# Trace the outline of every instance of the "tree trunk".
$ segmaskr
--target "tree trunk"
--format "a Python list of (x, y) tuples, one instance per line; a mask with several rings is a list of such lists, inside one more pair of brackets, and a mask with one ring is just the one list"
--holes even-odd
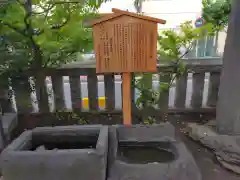
[(37, 72), (36, 71), (35, 82), (35, 87), (37, 98), (39, 110), (39, 112), (49, 112), (49, 110), (48, 95), (45, 82), (45, 78), (46, 78), (43, 72), (44, 72), (44, 70), (43, 68), (39, 68)]
[(42, 59), (43, 61), (42, 53), (38, 45), (33, 41), (32, 40), (32, 44), (34, 52), (34, 62), (33, 66), (36, 73), (35, 76), (35, 87), (37, 98), (39, 110), (39, 112), (49, 112), (49, 106), (48, 99), (48, 95), (46, 86), (45, 81), (46, 76), (45, 76), (43, 64)]
[(217, 129), (219, 133), (224, 134), (229, 134), (233, 135), (240, 134), (240, 82), (237, 80), (240, 76), (240, 33), (240, 0), (232, 0), (232, 10), (229, 19), (228, 29), (223, 58), (223, 66), (221, 76), (219, 91), (219, 96), (218, 100), (216, 113), (217, 123)]

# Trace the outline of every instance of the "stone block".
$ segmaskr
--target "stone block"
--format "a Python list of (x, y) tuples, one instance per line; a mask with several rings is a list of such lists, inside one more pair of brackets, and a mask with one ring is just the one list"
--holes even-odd
[(201, 180), (201, 174), (191, 154), (182, 142), (175, 140), (174, 127), (170, 124), (165, 124), (150, 126), (139, 126), (139, 125), (127, 127), (123, 126), (114, 126), (109, 129), (109, 144), (108, 167), (108, 180), (162, 180)]
[(4, 150), (1, 156), (1, 166), (4, 179), (9, 180), (77, 180), (81, 179), (86, 180), (105, 180), (106, 178), (107, 155), (108, 147), (108, 127), (99, 125), (88, 125), (84, 126), (69, 126), (47, 127), (36, 128), (33, 130), (25, 131)]

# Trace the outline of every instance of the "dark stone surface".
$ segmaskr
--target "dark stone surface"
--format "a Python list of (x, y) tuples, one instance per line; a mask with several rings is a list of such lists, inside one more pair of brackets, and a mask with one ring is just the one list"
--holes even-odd
[(239, 69), (240, 63), (239, 59), (240, 53), (239, 49), (240, 45), (240, 37), (239, 33), (240, 29), (240, 0), (231, 0), (231, 12), (229, 16), (228, 23), (227, 38), (226, 36), (223, 58), (223, 64), (221, 73), (220, 84), (218, 94), (218, 99), (216, 112), (217, 126), (217, 130), (220, 134), (231, 135), (240, 135), (240, 116), (239, 112), (240, 102), (240, 98), (239, 94), (240, 90), (240, 83), (235, 83), (233, 80), (240, 76), (240, 72)]
[(12, 131), (17, 127), (18, 123), (18, 117), (17, 113), (4, 113), (4, 115), (2, 117), (2, 121), (4, 132), (6, 139), (7, 143), (9, 143), (11, 139)]
[(0, 134), (1, 134), (0, 147), (0, 152), (2, 152), (2, 151), (11, 140), (13, 131), (17, 126), (18, 125), (18, 121), (17, 114), (15, 113), (3, 113), (5, 114), (1, 115), (0, 120), (1, 118), (1, 123), (2, 127), (1, 130), (2, 132)]
[(162, 124), (150, 125), (135, 125), (127, 127), (123, 125), (119, 125), (115, 127), (117, 127), (118, 137), (119, 141), (123, 141), (125, 140), (130, 141), (128, 140), (135, 141), (147, 141), (151, 140), (152, 141), (157, 140), (165, 136), (168, 137), (175, 137), (175, 128), (169, 123), (160, 123)]
[(238, 174), (240, 174), (240, 136), (234, 136), (222, 135), (218, 134), (215, 130), (206, 125), (199, 125), (196, 123), (189, 123), (187, 126), (186, 131), (187, 133), (192, 139), (201, 143), (205, 146), (211, 149), (212, 149), (215, 154), (217, 159), (221, 164), (224, 167)]
[[(109, 146), (108, 169), (109, 167), (108, 176), (108, 180), (144, 180), (148, 179), (155, 180), (176, 180), (174, 179), (183, 180), (202, 180), (201, 175), (197, 166), (195, 163), (193, 158), (186, 148), (184, 144), (179, 141), (175, 141), (174, 127), (168, 123), (154, 126), (143, 127), (139, 126), (123, 127), (125, 126), (114, 126), (110, 128), (109, 135)], [(168, 162), (163, 162), (141, 163), (129, 163), (123, 160), (119, 156), (119, 145), (126, 142), (131, 144), (132, 143), (143, 143), (150, 142), (163, 144), (164, 143), (170, 146), (161, 148), (167, 150), (174, 154), (175, 159)], [(156, 132), (159, 132), (158, 136)]]
[[(187, 136), (186, 135), (186, 127), (189, 122), (197, 122), (197, 121), (193, 119), (192, 121), (188, 121), (183, 117), (179, 116), (175, 116), (175, 118), (172, 118), (168, 120), (174, 125), (176, 134), (176, 139), (181, 140), (186, 146), (194, 157), (195, 161), (201, 172), (203, 180), (238, 180), (240, 179), (240, 175), (236, 175), (238, 174), (232, 172), (223, 167), (217, 160), (215, 155), (212, 150), (209, 149), (204, 146), (200, 143), (193, 140)], [(202, 124), (202, 120), (201, 122), (197, 123)]]
[[(178, 114), (168, 115), (168, 119), (175, 127), (176, 139), (182, 141), (189, 150), (194, 157), (195, 161), (201, 172), (203, 180), (224, 180), (228, 179), (233, 180), (239, 180), (240, 176), (226, 169), (217, 161), (214, 153), (210, 150), (199, 143), (191, 139), (185, 135), (185, 130), (187, 123), (192, 122), (197, 122), (202, 125), (210, 119), (214, 119), (215, 117), (214, 113), (206, 115), (206, 113), (180, 114), (176, 113)], [(53, 117), (50, 113), (43, 115), (41, 114), (19, 115), (17, 132), (20, 133), (25, 129), (33, 129), (34, 127), (41, 126), (67, 125), (73, 124), (71, 120), (66, 119), (64, 122), (57, 120), (53, 121)], [(98, 119), (102, 119), (102, 121), (113, 124), (116, 123), (113, 119), (121, 119), (121, 114), (119, 113), (114, 116), (115, 117), (111, 116), (112, 120), (108, 118), (107, 114), (101, 115), (101, 113), (97, 113), (90, 116), (86, 117), (86, 119), (91, 119), (93, 118)], [(91, 123), (97, 123), (94, 121), (88, 121)], [(18, 135), (14, 133), (15, 137)], [(88, 111), (87, 114), (91, 114)], [(119, 118), (115, 118), (116, 115)]]
[[(84, 126), (63, 126), (55, 127), (37, 128), (33, 130), (25, 131), (4, 150), (1, 156), (1, 166), (4, 179), (9, 180), (77, 180), (81, 179), (88, 180), (105, 180), (106, 176), (107, 151), (108, 147), (108, 127), (99, 125), (88, 125)], [(92, 136), (94, 140), (96, 147), (89, 148), (89, 146), (82, 146), (81, 149), (73, 148), (69, 148), (69, 142), (73, 146), (79, 147), (79, 144), (89, 142)], [(36, 148), (44, 144), (47, 150), (43, 149), (36, 152)], [(53, 143), (57, 149), (54, 149), (48, 145)], [(63, 146), (63, 143), (67, 143), (66, 147)]]

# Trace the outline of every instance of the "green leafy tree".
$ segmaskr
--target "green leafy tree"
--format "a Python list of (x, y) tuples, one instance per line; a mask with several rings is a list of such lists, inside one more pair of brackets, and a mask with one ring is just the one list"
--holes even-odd
[[(161, 82), (159, 89), (157, 91), (152, 89), (151, 85), (148, 84), (153, 82), (148, 80), (153, 78), (151, 73), (145, 73), (138, 81), (137, 79), (136, 87), (139, 91), (139, 97), (137, 100), (137, 106), (139, 109), (143, 108), (148, 110), (154, 109), (157, 104), (158, 104), (159, 100), (163, 100), (166, 93), (172, 85), (175, 79), (177, 79), (186, 72), (185, 65), (182, 59), (186, 54), (190, 52), (193, 47), (194, 43), (205, 36), (214, 35), (213, 28), (212, 24), (207, 24), (199, 28), (195, 28), (190, 21), (180, 24), (180, 33), (173, 30), (166, 30), (160, 33), (158, 39), (159, 47), (158, 54), (164, 62), (166, 64), (170, 65), (169, 74), (167, 74), (169, 80), (166, 82)], [(149, 116), (144, 118), (144, 123), (154, 123), (155, 119)], [(166, 119), (168, 104), (165, 104), (162, 110), (164, 111), (163, 118), (164, 116)], [(164, 74), (159, 73), (160, 76)]]
[(228, 22), (228, 18), (229, 14), (231, 11), (231, 7), (230, 0), (203, 0), (202, 3), (203, 7), (202, 12), (203, 10), (203, 17), (207, 23), (212, 23), (215, 27), (217, 31), (221, 30), (227, 26)]
[(142, 13), (142, 8), (143, 2), (147, 1), (145, 0), (134, 0), (134, 6), (137, 12), (138, 13)]
[[(190, 21), (183, 23), (180, 27), (180, 33), (178, 33), (173, 30), (168, 30), (164, 31), (159, 35), (158, 40), (158, 44), (161, 46), (158, 50), (158, 54), (163, 60), (164, 58), (165, 63), (172, 65), (171, 73), (169, 75), (169, 82), (161, 82), (160, 87), (157, 91), (152, 89), (152, 73), (144, 73), (139, 76), (140, 77), (136, 82), (136, 87), (139, 91), (139, 95), (136, 104), (138, 109), (142, 109), (142, 108), (146, 110), (146, 112), (151, 112), (150, 109), (154, 109), (158, 102), (163, 99), (166, 94), (176, 78), (179, 78), (185, 71), (185, 67), (181, 59), (187, 54), (191, 51), (196, 41), (197, 40), (209, 35), (213, 35), (213, 26), (209, 23), (204, 26), (200, 28), (194, 28), (191, 22)], [(137, 12), (138, 13), (142, 13), (142, 4), (147, 0), (134, 0), (134, 6)], [(143, 118), (144, 123), (154, 123), (155, 119), (149, 116)], [(165, 106), (163, 110), (166, 112), (168, 106)]]
[(8, 72), (16, 72), (23, 71), (26, 69), (32, 69), (35, 73), (36, 92), (38, 96), (39, 107), (41, 111), (45, 111), (46, 109), (45, 105), (47, 101), (43, 71), (47, 67), (54, 67), (70, 61), (76, 60), (76, 56), (80, 53), (84, 53), (92, 49), (92, 33), (90, 28), (85, 28), (82, 22), (86, 17), (95, 15), (102, 2), (107, 1), (105, 0), (52, 0), (11, 0), (6, 3), (1, 4), (0, 15), (0, 33), (1, 37), (0, 42), (1, 44), (0, 49), (1, 63), (0, 61), (1, 74)]
[(217, 46), (218, 42), (219, 34), (220, 31), (225, 30), (226, 32), (228, 21), (228, 17), (231, 10), (231, 7), (230, 0), (202, 0), (202, 15), (204, 19), (207, 23), (211, 23), (214, 27), (215, 35), (216, 37), (214, 41), (215, 41), (215, 47), (214, 45), (213, 50), (216, 54), (217, 50)]

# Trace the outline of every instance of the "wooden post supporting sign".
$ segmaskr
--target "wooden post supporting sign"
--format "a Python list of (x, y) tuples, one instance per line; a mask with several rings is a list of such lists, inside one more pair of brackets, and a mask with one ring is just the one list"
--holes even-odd
[(156, 72), (157, 70), (156, 66), (157, 52), (157, 31), (158, 23), (165, 24), (165, 20), (155, 18), (113, 8), (111, 13), (94, 20), (90, 23), (93, 28), (94, 48), (96, 59), (96, 73), (122, 73), (122, 82), (123, 114), (123, 123), (126, 125), (132, 125), (131, 108), (131, 73), (136, 72), (140, 73), (143, 72)]
[(122, 73), (122, 89), (123, 93), (122, 91), (123, 103), (122, 101), (123, 105), (123, 123), (126, 125), (130, 125), (132, 124), (131, 109), (132, 108), (131, 105), (132, 100), (131, 93), (131, 73), (127, 72), (123, 72), (125, 73)]

